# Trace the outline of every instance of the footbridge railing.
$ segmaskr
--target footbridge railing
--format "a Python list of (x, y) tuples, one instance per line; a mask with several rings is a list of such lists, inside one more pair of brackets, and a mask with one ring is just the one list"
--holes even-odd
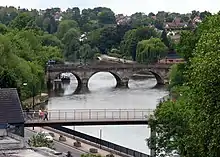
[(67, 110), (49, 110), (40, 112), (38, 111), (30, 111), (28, 112), (24, 111), (24, 116), (26, 120), (27, 121), (31, 122), (32, 121), (52, 121), (102, 121), (106, 120), (110, 121), (119, 120), (131, 120), (129, 121), (136, 120), (146, 120), (150, 117), (149, 116), (153, 114), (153, 110), (151, 109), (71, 109)]

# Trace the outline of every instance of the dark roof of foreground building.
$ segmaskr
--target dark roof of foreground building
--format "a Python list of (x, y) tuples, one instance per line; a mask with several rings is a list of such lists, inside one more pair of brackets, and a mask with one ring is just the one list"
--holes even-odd
[(16, 89), (12, 88), (4, 88), (0, 89), (0, 124), (10, 124), (23, 123), (24, 121), (23, 113), (19, 97)]

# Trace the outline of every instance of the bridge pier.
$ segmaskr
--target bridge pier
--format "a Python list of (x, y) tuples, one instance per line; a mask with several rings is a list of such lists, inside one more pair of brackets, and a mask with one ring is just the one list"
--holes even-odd
[(89, 78), (82, 78), (80, 82), (78, 82), (78, 85), (76, 91), (75, 90), (74, 94), (85, 94), (90, 92), (88, 86), (88, 84)]
[(53, 83), (51, 79), (48, 79), (47, 84), (47, 89), (50, 89), (48, 90), (53, 89)]
[(57, 90), (61, 90), (62, 88), (62, 82), (54, 81), (54, 89)]
[(128, 84), (129, 82), (129, 78), (124, 78), (119, 81), (121, 82), (117, 82), (116, 88), (129, 88)]

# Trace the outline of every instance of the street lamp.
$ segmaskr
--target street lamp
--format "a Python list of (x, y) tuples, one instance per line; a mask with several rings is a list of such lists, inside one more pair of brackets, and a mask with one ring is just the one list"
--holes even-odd
[[(34, 86), (32, 84), (32, 108), (34, 113), (35, 98), (33, 97), (35, 96), (34, 93)], [(23, 83), (23, 86), (27, 86), (28, 84), (27, 83)], [(34, 126), (33, 129), (34, 131)]]
[(100, 140), (100, 148), (101, 150), (101, 146), (102, 134), (102, 129), (99, 130)]

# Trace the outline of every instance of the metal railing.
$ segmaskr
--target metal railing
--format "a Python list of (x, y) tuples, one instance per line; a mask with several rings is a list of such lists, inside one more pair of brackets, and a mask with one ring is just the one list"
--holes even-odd
[(114, 121), (115, 120), (146, 120), (153, 113), (153, 109), (74, 109), (76, 110), (71, 109), (69, 110), (49, 110), (43, 113), (43, 114), (38, 111), (29, 111), (28, 113), (24, 111), (24, 116), (27, 122), (28, 121), (40, 121), (44, 119), (46, 114), (44, 113), (48, 113), (47, 117), (49, 122), (50, 121), (87, 121), (91, 120), (97, 121), (110, 120)]

